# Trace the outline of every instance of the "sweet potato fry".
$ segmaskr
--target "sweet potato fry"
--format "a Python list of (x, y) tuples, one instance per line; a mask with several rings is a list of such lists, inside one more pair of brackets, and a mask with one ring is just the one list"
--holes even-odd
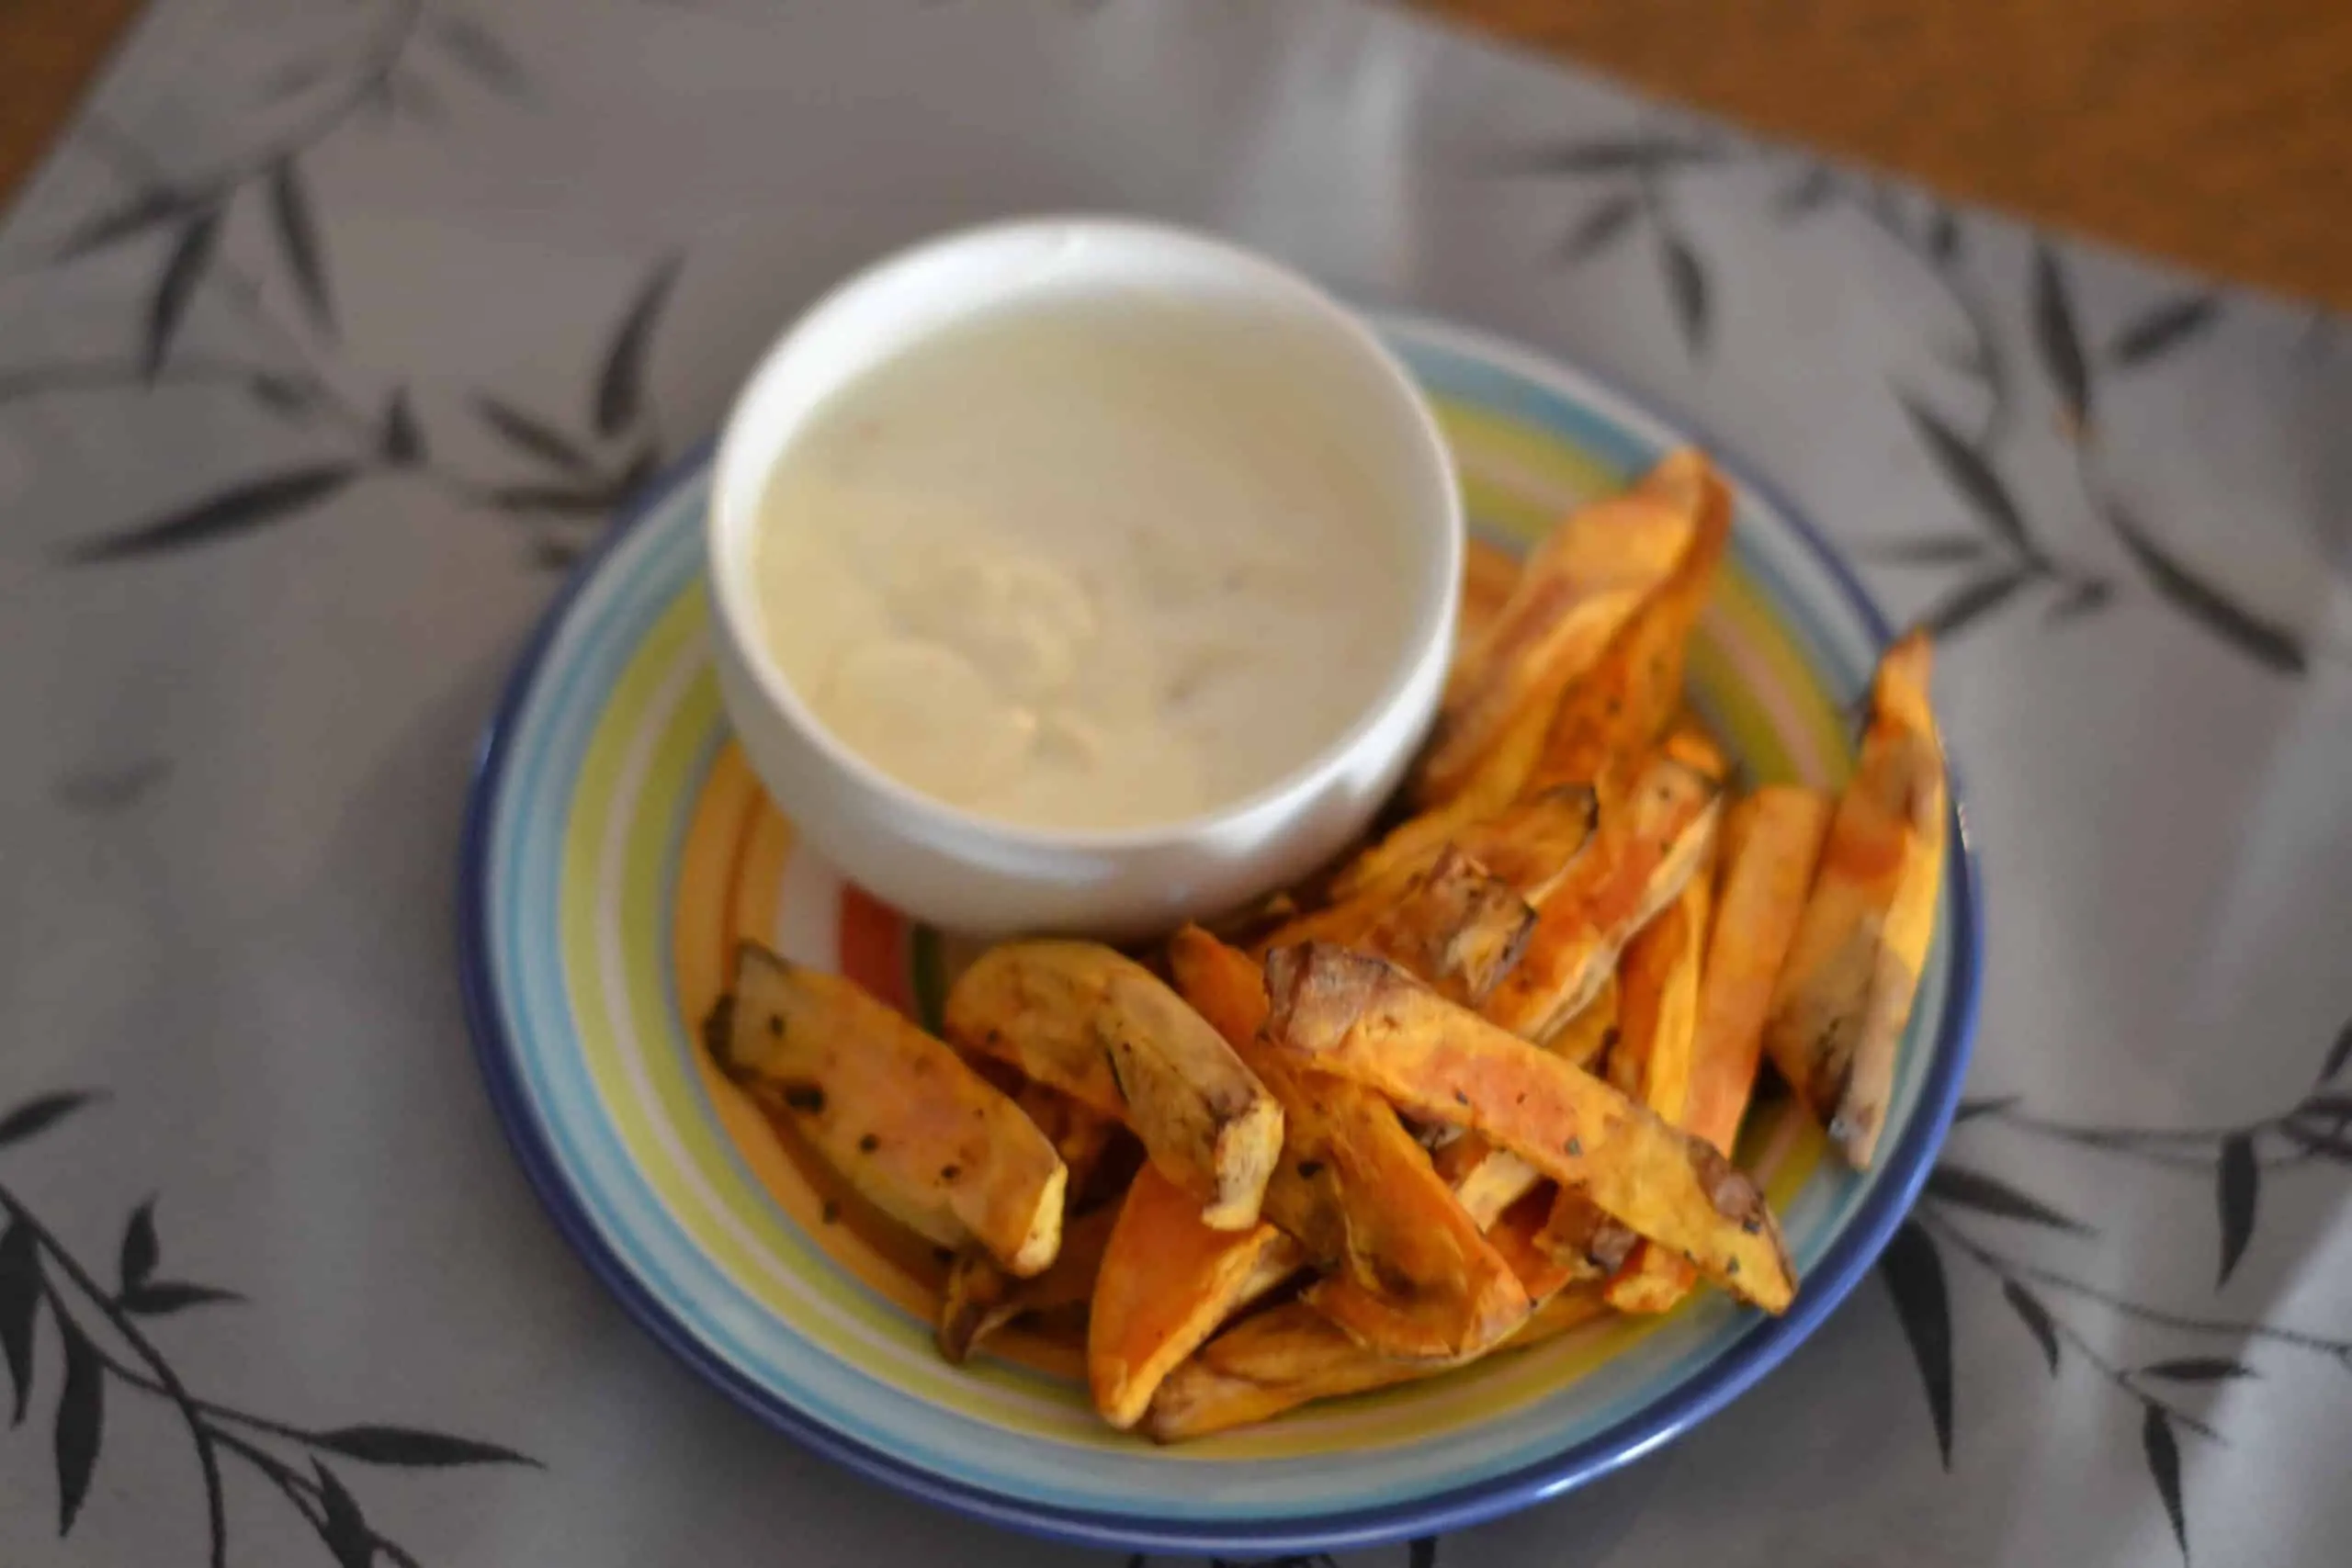
[(1336, 905), (1294, 920), (1268, 937), (1266, 946), (1306, 940), (1329, 942), (1390, 958), (1458, 1000), (1482, 998), (1515, 961), (1535, 921), (1535, 910), (1516, 891), (1455, 846), (1447, 845), (1427, 869), (1416, 874), (1393, 897), (1385, 889), (1371, 889)]
[(1931, 655), (1925, 633), (1914, 632), (1888, 650), (1873, 682), (1873, 712), (1853, 774), (1838, 801), (1805, 906), (1779, 979), (1765, 1032), (1765, 1047), (1781, 1071), (1829, 1125), (1832, 1137), (1851, 1166), (1867, 1168), (1883, 1124), (1895, 1062), (1931, 937), (1945, 858), (1948, 810), (1943, 762), (1927, 694)]
[[(1284, 1107), (1286, 1135), (1279, 1183), (1303, 1183), (1315, 1208), (1339, 1216), (1309, 1222), (1311, 1233), (1341, 1236), (1336, 1273), (1310, 1289), (1306, 1299), (1364, 1342), (1391, 1356), (1458, 1358), (1497, 1342), (1525, 1316), (1530, 1304), (1507, 1264), (1493, 1251), (1387, 1102), (1362, 1086), (1320, 1073), (1265, 1049), (1257, 1026), (1265, 1014), (1262, 979), (1248, 958), (1189, 926), (1170, 940), (1170, 963), (1182, 994), (1222, 1029), (1248, 1030), (1228, 1035)], [(1275, 1218), (1293, 1200), (1270, 1182), (1268, 1213)]]
[(948, 1048), (843, 977), (795, 965), (755, 943), (739, 949), (736, 989), (717, 1004), (704, 1024), (705, 1044), (725, 1075), (802, 1135), (815, 1152), (876, 1206), (936, 1244), (957, 1247), (975, 1242), (1014, 1276), (1035, 1276), (1053, 1262), (1059, 1246), (1068, 1169), (1048, 1141), (1011, 1100), (985, 1081)]
[(1065, 1219), (1061, 1245), (1052, 1266), (1026, 1280), (1011, 1276), (984, 1253), (967, 1250), (949, 1269), (935, 1340), (944, 1359), (962, 1365), (984, 1339), (1023, 1316), (1080, 1306), (1090, 1301), (1119, 1205), (1100, 1206), (1083, 1216)]
[(950, 989), (945, 1010), (945, 1032), (960, 1047), (1008, 1062), (1101, 1114), (1122, 1119), (1136, 1133), (1154, 1164), (1203, 1205), (1203, 1218), (1212, 1228), (1246, 1231), (1256, 1224), (1263, 1190), (1279, 1156), (1283, 1135), (1281, 1108), (1217, 1033), (1146, 969), (1104, 946), (1079, 942), (1023, 942), (996, 947), (974, 963)]
[(1687, 1128), (1729, 1156), (1752, 1093), (1775, 983), (1795, 934), (1830, 820), (1831, 803), (1817, 792), (1796, 786), (1772, 784), (1739, 800), (1725, 817), (1717, 878), (1717, 902), (1701, 978)]
[(1614, 635), (1587, 677), (1568, 688), (1551, 721), (1539, 756), (1521, 785), (1525, 791), (1574, 783), (1594, 784), (1605, 814), (1638, 774), (1643, 758), (1681, 707), (1686, 648), (1728, 542), (1732, 508), (1728, 487), (1704, 465), (1695, 478), (1694, 528), (1669, 575)]
[(1473, 537), (1465, 543), (1463, 582), (1458, 606), (1455, 670), (1478, 657), (1515, 589), (1522, 570), (1519, 558), (1488, 542)]
[(1623, 1033), (1623, 987), (1614, 970), (1602, 979), (1591, 1000), (1541, 1043), (1546, 1050), (1573, 1065), (1597, 1073)]
[[(1214, 1338), (1161, 1382), (1144, 1426), (1156, 1440), (1170, 1443), (1265, 1421), (1306, 1403), (1415, 1381), (1448, 1371), (1461, 1362), (1394, 1360), (1371, 1353), (1304, 1303), (1286, 1303), (1242, 1320)], [(1538, 1346), (1604, 1316), (1607, 1310), (1595, 1292), (1568, 1288), (1544, 1301), (1498, 1350), (1507, 1352)]]
[(1161, 1380), (1245, 1303), (1280, 1280), (1298, 1263), (1297, 1246), (1272, 1224), (1261, 1223), (1245, 1231), (1216, 1230), (1205, 1225), (1196, 1200), (1148, 1163), (1138, 1171), (1118, 1212), (1096, 1275), (1089, 1320), (1087, 1365), (1097, 1411), (1114, 1427), (1126, 1429), (1141, 1418)]
[[(1796, 926), (1830, 816), (1830, 802), (1815, 791), (1776, 784), (1738, 801), (1724, 817), (1715, 910), (1700, 981), (1686, 1129), (1730, 1157), (1752, 1091), (1760, 1055), (1763, 1025), (1775, 981)], [(1696, 1272), (1681, 1259), (1645, 1243), (1609, 1288), (1610, 1300), (1621, 1312), (1651, 1313), (1668, 1311), (1689, 1292)]]
[(1622, 998), (1620, 1037), (1607, 1058), (1610, 1082), (1661, 1117), (1679, 1127), (1687, 1123), (1702, 965), (1713, 895), (1711, 851), (1705, 852), (1674, 900), (1626, 943), (1617, 974)]
[(1710, 1146), (1683, 1134), (1597, 1079), (1452, 1004), (1382, 961), (1323, 946), (1279, 949), (1267, 960), (1270, 1014), (1262, 1038), (1317, 1069), (1361, 1082), (1412, 1114), (1467, 1126), (1507, 1146), (1552, 1179), (1586, 1191), (1601, 1211), (1637, 1234), (1689, 1255), (1701, 1270), (1743, 1299), (1776, 1313), (1786, 1309), (1795, 1283), (1775, 1221), (1756, 1188)]
[(1612, 972), (1622, 946), (1679, 893), (1712, 841), (1718, 812), (1719, 784), (1693, 769), (1661, 753), (1653, 755), (1634, 791), (1613, 819), (1604, 814), (1596, 841), (1575, 863), (1563, 886), (1546, 901), (1520, 960), (1481, 1005), (1483, 1017), (1529, 1040), (1544, 1040), (1583, 1010)]
[(1537, 919), (1534, 908), (1506, 884), (1457, 848), (1450, 846), (1396, 904), (1377, 919), (1356, 945), (1398, 964), (1455, 999), (1472, 1003), (1481, 999), (1514, 964)]
[[(1521, 1157), (1480, 1134), (1465, 1131), (1436, 1150), (1432, 1159), (1440, 1177), (1452, 1187), (1458, 1201), (1482, 1230), (1491, 1232), (1502, 1213), (1542, 1181), (1540, 1174)], [(1543, 1044), (1543, 1049), (1581, 1068), (1595, 1069), (1618, 1034), (1618, 982), (1612, 974), (1594, 1000)]]
[(1711, 474), (1703, 457), (1686, 449), (1670, 454), (1629, 491), (1577, 510), (1554, 529), (1528, 560), (1490, 636), (1464, 660), (1450, 686), (1431, 745), (1416, 770), (1411, 787), (1415, 801), (1432, 806), (1453, 797), (1520, 715), (1550, 712), (1567, 685), (1588, 668), (1634, 609), (1681, 561), (1709, 504)]

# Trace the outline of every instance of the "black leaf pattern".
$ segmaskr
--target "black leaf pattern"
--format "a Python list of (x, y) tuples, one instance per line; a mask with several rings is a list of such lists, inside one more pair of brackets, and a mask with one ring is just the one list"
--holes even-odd
[(2282, 1124), (2280, 1130), (2301, 1149), (2315, 1156), (2352, 1166), (2352, 1136), (2346, 1135), (2340, 1123), (2336, 1128), (2328, 1130), (2310, 1128), (2291, 1121)]
[(312, 1461), (319, 1488), (321, 1517), (316, 1529), (340, 1568), (368, 1568), (376, 1552), (374, 1537), (356, 1501), (334, 1473), (322, 1461)]
[(2139, 1376), (2177, 1382), (2199, 1383), (2256, 1378), (2259, 1372), (2246, 1364), (2224, 1358), (2191, 1357), (2164, 1360), (2137, 1369)]
[(1939, 640), (1955, 636), (2013, 595), (2028, 580), (2028, 573), (2013, 569), (1965, 583), (1922, 613), (1917, 624)]
[(473, 76), (481, 85), (503, 96), (519, 97), (526, 91), (527, 78), (517, 58), (487, 28), (469, 17), (449, 13), (435, 18), (434, 36), (448, 57)]
[(127, 1312), (139, 1316), (158, 1316), (173, 1314), (194, 1306), (243, 1300), (236, 1292), (182, 1281), (148, 1282), (122, 1292), (119, 1304)]
[(2049, 1312), (2038, 1297), (2014, 1280), (2005, 1280), (2002, 1285), (2004, 1298), (2034, 1337), (2043, 1354), (2048, 1370), (2054, 1375), (2059, 1369), (2061, 1348), (2054, 1323)]
[(1973, 563), (1984, 559), (1988, 552), (1984, 540), (1967, 535), (1942, 535), (1864, 547), (1857, 552), (1866, 558), (1891, 564), (1912, 565), (1951, 565)]
[(356, 1426), (314, 1434), (311, 1439), (316, 1447), (367, 1463), (404, 1467), (445, 1467), (491, 1463), (538, 1465), (536, 1460), (496, 1445), (423, 1430), (386, 1426)]
[(505, 487), (490, 492), (490, 504), (508, 513), (526, 515), (596, 516), (610, 511), (615, 498), (606, 488), (574, 488), (542, 486)]
[(2143, 1444), (2148, 1468), (2185, 1562), (2189, 1559), (2181, 1484), (2178, 1444), (2168, 1416), (2162, 1406), (2152, 1403), (2146, 1405), (2143, 1426)]
[(1972, 508), (2013, 545), (2031, 556), (2037, 556), (2022, 513), (2007, 488), (1983, 455), (1923, 405), (1905, 394), (1898, 394), (1899, 404), (1941, 473)]
[(678, 275), (680, 263), (674, 257), (660, 265), (642, 286), (618, 326), (603, 362), (594, 392), (594, 413), (595, 429), (604, 435), (615, 435), (638, 423), (642, 417), (646, 373), (652, 333)]
[(1436, 1568), (1439, 1555), (1439, 1542), (1436, 1537), (1415, 1538), (1408, 1543), (1408, 1568)]
[(1710, 322), (1709, 283), (1703, 265), (1690, 244), (1678, 233), (1665, 232), (1660, 234), (1659, 256), (1676, 320), (1689, 351), (1695, 356), (1706, 348)]
[(2252, 1137), (2242, 1134), (2228, 1138), (2222, 1145), (2217, 1168), (2217, 1200), (2221, 1229), (2221, 1261), (2217, 1288), (2225, 1285), (2242, 1257), (2252, 1235), (2256, 1217), (2259, 1180), (2259, 1168)]
[(473, 399), (474, 405), (490, 427), (517, 450), (536, 459), (576, 474), (592, 472), (594, 461), (583, 448), (545, 421), (489, 393), (479, 393)]
[(288, 272), (314, 323), (322, 331), (333, 332), (334, 317), (322, 243), (311, 204), (295, 160), (290, 157), (276, 165), (270, 180), (269, 203), (272, 224)]
[(1962, 247), (1962, 228), (1955, 213), (1948, 207), (1939, 204), (1930, 218), (1926, 241), (1929, 255), (1939, 265), (1947, 265), (1959, 257)]
[(264, 374), (254, 377), (248, 384), (248, 389), (258, 403), (273, 412), (298, 419), (310, 412), (312, 407), (311, 390), (308, 384), (294, 378)]
[(68, 558), (85, 564), (109, 562), (206, 544), (289, 517), (345, 489), (361, 471), (348, 463), (334, 462), (309, 467), (240, 484), (156, 522), (77, 547)]
[(101, 214), (74, 231), (59, 246), (55, 258), (62, 262), (84, 257), (113, 244), (187, 220), (209, 204), (209, 198), (159, 190), (144, 192), (120, 208)]
[(1785, 220), (1792, 220), (1816, 211), (1828, 205), (1838, 195), (1837, 178), (1826, 165), (1814, 164), (1773, 198), (1772, 208), (1775, 215)]
[(128, 1294), (148, 1281), (160, 1259), (160, 1246), (153, 1220), (154, 1198), (151, 1197), (137, 1208), (127, 1224), (120, 1250), (119, 1269), (119, 1293)]
[(2092, 1228), (2061, 1213), (2003, 1179), (1943, 1160), (1931, 1169), (1923, 1190), (1928, 1197), (1996, 1217), (2020, 1221), (2086, 1235), (2093, 1234)]
[(401, 388), (393, 393), (387, 407), (379, 443), (379, 452), (384, 461), (395, 467), (415, 467), (426, 459), (425, 443), (406, 388)]
[(2052, 624), (2062, 624), (2102, 608), (2112, 599), (2112, 585), (2104, 580), (2085, 580), (2075, 583), (2051, 604), (2045, 618)]
[(2348, 1021), (2338, 1034), (2323, 1064), (2317, 1081), (2323, 1083), (2333, 1081), (2352, 1059), (2352, 1021)]
[(166, 758), (145, 757), (119, 766), (102, 766), (76, 771), (58, 780), (51, 795), (65, 809), (80, 814), (98, 816), (114, 814), (130, 808), (170, 778), (172, 764)]
[(85, 1497), (101, 1444), (104, 1416), (104, 1368), (97, 1352), (77, 1325), (61, 1314), (55, 1315), (63, 1349), (64, 1379), (55, 1416), (53, 1440), (59, 1495), (61, 1536), (70, 1533)]
[(2047, 245), (2037, 246), (2034, 270), (2032, 312), (2035, 341), (2044, 366), (2071, 423), (2070, 438), (2088, 431), (2092, 412), (2092, 383), (2062, 265)]
[(98, 1097), (85, 1090), (43, 1095), (20, 1104), (0, 1118), (0, 1147), (28, 1139)]
[(141, 352), (142, 369), (151, 379), (164, 364), (197, 290), (217, 251), (220, 230), (220, 214), (208, 209), (185, 224), (167, 259), (150, 302)]
[(2106, 348), (2106, 359), (2116, 367), (2129, 368), (2151, 363), (2192, 339), (2219, 317), (2220, 303), (2212, 295), (2190, 294), (2160, 302), (2124, 325)]
[(2292, 632), (2245, 609), (2200, 579), (2157, 544), (2137, 519), (2111, 497), (2104, 499), (2103, 511), (2113, 531), (2152, 585), (2166, 600), (2206, 630), (2244, 655), (2279, 673), (2301, 676), (2308, 666), (2301, 642)]
[(1713, 161), (1717, 154), (1713, 148), (1695, 141), (1658, 136), (1641, 135), (1623, 137), (1602, 137), (1530, 151), (1504, 161), (1505, 172), (1579, 175), (1632, 173)]
[(1585, 213), (1561, 246), (1561, 260), (1573, 265), (1594, 257), (1628, 231), (1642, 208), (1638, 196), (1622, 192), (1603, 198)]
[(2313, 1092), (2297, 1106), (2295, 1113), (2335, 1118), (2339, 1120), (2352, 1120), (2352, 1094), (2339, 1093)]
[(1957, 1105), (1951, 1122), (1956, 1126), (1983, 1116), (1998, 1114), (2017, 1105), (2022, 1097), (2011, 1094), (2000, 1096), (1965, 1099)]
[(0, 1236), (0, 1359), (4, 1359), (11, 1379), (12, 1397), (11, 1427), (20, 1425), (26, 1413), (34, 1374), (34, 1333), (43, 1288), (37, 1238), (29, 1226), (13, 1218)]
[(1915, 1221), (1905, 1220), (1879, 1260), (1878, 1269), (1888, 1289), (1921, 1377), (1936, 1434), (1939, 1454), (1947, 1471), (1951, 1466), (1952, 1418), (1952, 1344), (1948, 1288), (1942, 1260), (1932, 1236)]

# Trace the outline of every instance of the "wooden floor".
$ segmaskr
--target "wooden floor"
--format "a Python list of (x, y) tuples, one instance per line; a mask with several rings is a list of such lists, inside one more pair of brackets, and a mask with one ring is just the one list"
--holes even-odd
[[(2084, 231), (2222, 276), (2352, 309), (2352, 0), (1415, 0), (1424, 10), (1616, 74), (1652, 92), (2056, 226)], [(0, 0), (0, 200), (29, 172), (140, 0)]]

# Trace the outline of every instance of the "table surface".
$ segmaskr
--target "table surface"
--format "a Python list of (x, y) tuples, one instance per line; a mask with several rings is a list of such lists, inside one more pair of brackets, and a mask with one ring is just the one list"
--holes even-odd
[[(2352, 9), (2327, 0), (2091, 0), (2072, 6), (2010, 0), (1961, 6), (1919, 6), (1913, 0), (1657, 0), (1633, 6), (1602, 0), (1414, 0), (1466, 26), (1611, 72), (1652, 92), (2034, 220), (2093, 235), (2241, 283), (2352, 308)], [(12, 189), (69, 113), (78, 88), (138, 8), (139, 0), (8, 0), (0, 6), (0, 197)]]
[(636, 473), (705, 437), (770, 334), (849, 268), (927, 233), (1010, 211), (1121, 207), (1235, 235), (1364, 302), (1457, 321), (1578, 364), (1671, 414), (1815, 517), (1892, 617), (1941, 633), (1937, 697), (1985, 868), (1986, 981), (1969, 1109), (1892, 1258), (1772, 1375), (1689, 1435), (1566, 1499), (1424, 1547), (1346, 1553), (1348, 1567), (1588, 1564), (2341, 1562), (2352, 1506), (2335, 1463), (2352, 1438), (2352, 354), (2336, 318), (2190, 278), (1877, 181), (1391, 8), (1078, 0), (158, 0), (0, 227), (0, 1563), (201, 1563), (215, 1526), (244, 1568), (360, 1559), (363, 1530), (419, 1563), (613, 1565), (695, 1558), (859, 1565), (1119, 1562), (995, 1532), (887, 1496), (760, 1426), (668, 1358), (571, 1256), (512, 1160), (469, 1053), (450, 935), (459, 827), (475, 748), (524, 638)]

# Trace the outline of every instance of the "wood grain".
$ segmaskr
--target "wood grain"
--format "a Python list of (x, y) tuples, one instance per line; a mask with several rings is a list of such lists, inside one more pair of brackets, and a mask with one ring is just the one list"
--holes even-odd
[[(2224, 277), (2352, 309), (2352, 6), (2335, 0), (1991, 0), (1958, 6), (1884, 0), (1415, 0), (1424, 11), (1616, 74), (1643, 89), (2058, 228), (2081, 231)], [(0, 0), (0, 202), (13, 194), (62, 125), (140, 0)]]
[(2352, 308), (2352, 8), (2336, 0), (1977, 0), (1966, 6), (1868, 0), (1419, 0), (1423, 9), (1615, 74), (1649, 92), (2051, 225), (2091, 234), (2229, 278)]
[(72, 115), (85, 89), (139, 9), (142, 0), (0, 0), (0, 209), (12, 197)]

